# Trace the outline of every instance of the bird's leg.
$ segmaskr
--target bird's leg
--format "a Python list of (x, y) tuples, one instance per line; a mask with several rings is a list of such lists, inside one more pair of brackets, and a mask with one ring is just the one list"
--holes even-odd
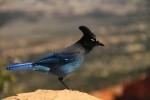
[(63, 82), (63, 77), (58, 77), (58, 80), (69, 90), (70, 90), (68, 86)]

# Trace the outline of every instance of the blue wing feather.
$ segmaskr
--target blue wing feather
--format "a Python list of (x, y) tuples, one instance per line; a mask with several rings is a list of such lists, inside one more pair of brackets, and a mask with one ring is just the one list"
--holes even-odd
[(45, 66), (50, 68), (56, 66), (54, 67), (59, 66), (75, 61), (76, 59), (75, 55), (71, 53), (52, 53), (50, 54), (49, 54), (41, 58), (41, 59), (34, 63), (33, 64)]

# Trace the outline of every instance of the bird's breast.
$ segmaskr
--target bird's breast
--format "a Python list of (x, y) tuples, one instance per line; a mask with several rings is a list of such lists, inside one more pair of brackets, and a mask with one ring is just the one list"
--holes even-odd
[(55, 71), (53, 69), (53, 74), (59, 77), (63, 77), (77, 69), (79, 67), (81, 67), (79, 66), (83, 63), (84, 57), (79, 57), (81, 58), (77, 58), (76, 60), (69, 63), (56, 68)]

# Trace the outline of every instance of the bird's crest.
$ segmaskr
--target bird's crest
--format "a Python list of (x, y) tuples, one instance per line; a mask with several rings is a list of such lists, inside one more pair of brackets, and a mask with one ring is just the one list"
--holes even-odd
[[(82, 31), (84, 36), (81, 38), (81, 43), (85, 45), (90, 45), (92, 48), (93, 46), (100, 45), (100, 46), (104, 46), (104, 44), (99, 41), (93, 32), (91, 32), (91, 30), (88, 28), (84, 26), (79, 26), (79, 28)], [(86, 42), (84, 40), (86, 40)], [(83, 41), (84, 41), (84, 42)], [(85, 44), (86, 43), (86, 44)], [(90, 44), (91, 44), (91, 45)]]
[(79, 26), (79, 28), (83, 33), (84, 36), (90, 36), (91, 38), (91, 36), (95, 38), (97, 37), (93, 34), (95, 33), (92, 33), (90, 29), (84, 26)]

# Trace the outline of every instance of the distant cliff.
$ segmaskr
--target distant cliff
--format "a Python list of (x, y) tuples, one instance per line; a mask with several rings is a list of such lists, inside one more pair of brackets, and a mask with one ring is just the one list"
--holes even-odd
[(44, 13), (44, 14), (49, 16), (62, 15), (82, 15), (88, 13), (90, 13), (94, 11), (99, 12), (104, 12), (111, 13), (119, 15), (130, 13), (137, 11), (137, 10), (141, 8), (137, 5), (140, 3), (143, 3), (139, 0), (132, 0), (128, 1), (122, 0), (111, 0), (111, 2), (108, 0), (72, 0), (36, 0), (12, 0), (14, 1), (6, 0), (1, 0), (0, 3), (0, 12), (3, 11), (17, 11), (34, 12), (39, 12)]

